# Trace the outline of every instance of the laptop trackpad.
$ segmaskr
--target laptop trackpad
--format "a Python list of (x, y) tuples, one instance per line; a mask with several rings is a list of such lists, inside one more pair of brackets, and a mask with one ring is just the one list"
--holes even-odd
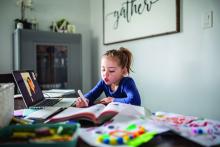
[(58, 103), (53, 106), (54, 107), (60, 107), (65, 108), (63, 107), (68, 107), (74, 104), (77, 98), (62, 98), (62, 100), (58, 102)]

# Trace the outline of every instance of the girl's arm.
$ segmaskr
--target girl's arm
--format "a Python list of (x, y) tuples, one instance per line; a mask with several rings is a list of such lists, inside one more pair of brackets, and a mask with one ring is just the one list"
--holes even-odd
[(137, 105), (141, 105), (141, 101), (140, 96), (134, 81), (132, 80), (134, 79), (128, 78), (131, 80), (125, 80), (127, 81), (123, 83), (122, 88), (122, 90), (125, 94), (126, 92), (126, 97), (120, 98), (121, 97), (116, 97), (112, 100), (115, 102), (120, 102), (130, 104)]
[(89, 105), (93, 105), (95, 100), (100, 96), (103, 91), (103, 85), (102, 80), (100, 80), (93, 89), (92, 89), (87, 93), (84, 95), (86, 99), (87, 98), (89, 101)]

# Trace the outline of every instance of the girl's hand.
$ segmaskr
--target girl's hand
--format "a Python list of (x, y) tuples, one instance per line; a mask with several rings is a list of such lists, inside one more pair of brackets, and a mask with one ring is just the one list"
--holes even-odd
[(85, 103), (84, 100), (80, 97), (78, 97), (75, 103), (76, 107), (79, 107), (77, 108), (82, 107), (87, 107), (88, 105), (89, 100), (88, 102), (87, 98)]
[(105, 104), (106, 105), (112, 102), (113, 102), (113, 97), (107, 97), (102, 99), (97, 103)]

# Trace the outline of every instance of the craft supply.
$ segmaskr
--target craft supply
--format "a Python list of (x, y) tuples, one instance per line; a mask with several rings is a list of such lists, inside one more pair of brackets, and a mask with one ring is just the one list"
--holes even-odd
[(47, 128), (49, 127), (41, 127), (43, 128), (39, 128), (35, 130), (35, 133), (41, 136), (45, 136), (54, 135), (55, 133), (56, 132), (52, 129)]
[(20, 118), (20, 119), (25, 121), (29, 124), (33, 124), (35, 121), (31, 119), (25, 118)]
[(36, 134), (33, 132), (13, 132), (12, 136), (10, 137), (13, 138), (27, 138), (27, 139), (32, 137), (36, 137)]
[(168, 127), (173, 131), (180, 135), (181, 136), (186, 138), (199, 144), (203, 146), (208, 146), (219, 145), (220, 143), (220, 126), (220, 122), (218, 121), (208, 119), (199, 117), (192, 116), (188, 116), (180, 114), (162, 112), (158, 112), (153, 116), (152, 117), (153, 119), (156, 123), (164, 125)]
[(61, 134), (63, 130), (63, 127), (61, 126), (59, 126), (57, 130), (57, 134)]
[(23, 125), (12, 125), (4, 128), (0, 130), (1, 145), (1, 143), (7, 143), (7, 146), (14, 146), (18, 145), (19, 146), (26, 146), (28, 143), (31, 146), (48, 146), (46, 145), (53, 146), (57, 146), (56, 143), (60, 142), (58, 146), (63, 145), (62, 146), (64, 147), (66, 145), (70, 146), (74, 146), (76, 144), (76, 140), (78, 135), (77, 131), (79, 127), (78, 123), (70, 125), (66, 124), (43, 124)]
[(157, 133), (153, 132), (149, 132), (142, 126), (138, 126), (135, 124), (130, 124), (125, 130), (113, 129), (114, 128), (113, 126), (109, 126), (110, 129), (112, 129), (108, 134), (104, 134), (100, 135), (97, 139), (98, 142), (105, 144), (116, 145), (120, 145), (127, 144), (133, 146), (138, 146), (143, 143), (148, 141), (153, 138), (153, 136)]
[(12, 122), (18, 123), (22, 125), (26, 125), (30, 123), (29, 122), (23, 119), (18, 118), (14, 117), (12, 117)]

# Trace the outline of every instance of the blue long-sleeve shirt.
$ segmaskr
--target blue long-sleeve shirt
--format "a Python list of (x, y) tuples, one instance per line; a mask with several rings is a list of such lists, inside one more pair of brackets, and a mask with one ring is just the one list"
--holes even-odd
[(110, 86), (106, 85), (104, 81), (102, 80), (99, 81), (94, 88), (84, 95), (89, 101), (89, 105), (93, 105), (94, 101), (102, 94), (103, 90), (106, 96), (107, 97), (111, 97), (115, 98), (113, 100), (114, 102), (118, 102), (130, 104), (135, 105), (141, 105), (141, 101), (140, 96), (134, 81), (131, 77), (123, 77), (120, 82), (119, 85), (119, 86), (116, 91), (112, 91)]

